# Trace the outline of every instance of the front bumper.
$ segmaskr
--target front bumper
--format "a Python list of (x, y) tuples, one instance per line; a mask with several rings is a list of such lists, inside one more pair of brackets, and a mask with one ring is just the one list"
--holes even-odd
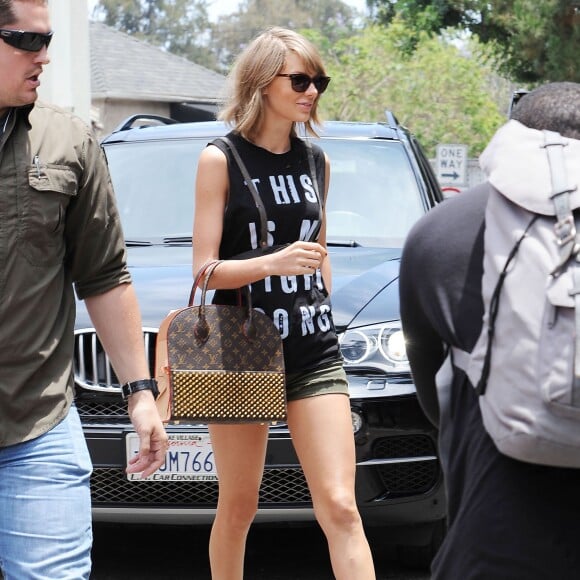
[[(436, 455), (436, 432), (424, 416), (414, 394), (375, 398), (369, 391), (364, 397), (351, 398), (351, 408), (363, 419), (362, 427), (355, 435), (357, 457), (356, 494), (359, 510), (366, 526), (411, 526), (436, 522), (445, 517), (444, 492), (440, 467)], [(99, 521), (134, 523), (183, 524), (206, 524), (213, 520), (217, 503), (218, 491), (217, 481), (129, 481), (125, 475), (126, 457), (125, 435), (132, 430), (120, 396), (113, 406), (110, 395), (82, 393), (76, 398), (94, 468), (91, 487), (94, 520)], [(256, 522), (310, 521), (314, 519), (310, 495), (285, 424), (271, 427)], [(207, 432), (203, 426), (167, 425), (168, 432)], [(98, 409), (107, 410), (100, 419)], [(117, 405), (117, 414), (110, 412)]]

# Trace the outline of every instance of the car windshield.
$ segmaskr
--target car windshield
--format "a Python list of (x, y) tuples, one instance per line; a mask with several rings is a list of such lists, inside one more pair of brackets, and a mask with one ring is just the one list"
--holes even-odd
[[(329, 245), (353, 245), (400, 248), (410, 228), (426, 210), (407, 154), (402, 143), (388, 140), (321, 138), (318, 142), (331, 160), (331, 181), (327, 204), (327, 241)], [(106, 152), (127, 243), (144, 243), (161, 240), (178, 241), (190, 241), (193, 220), (195, 175), (197, 158), (209, 139), (177, 139), (128, 143), (113, 143), (106, 145)]]

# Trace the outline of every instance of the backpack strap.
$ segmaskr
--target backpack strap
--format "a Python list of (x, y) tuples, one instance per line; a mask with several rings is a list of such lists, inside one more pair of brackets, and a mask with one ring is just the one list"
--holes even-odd
[(556, 218), (554, 230), (560, 253), (560, 264), (553, 270), (552, 275), (558, 275), (562, 267), (572, 257), (578, 254), (577, 233), (570, 203), (570, 194), (576, 190), (576, 186), (571, 186), (568, 181), (563, 149), (568, 144), (558, 132), (544, 130), (544, 146), (546, 150), (550, 172), (552, 189), (551, 198), (553, 202)]
[(573, 270), (573, 275), (574, 287), (568, 292), (574, 298), (575, 310), (575, 326), (576, 330), (575, 335), (574, 374), (571, 405), (575, 407), (580, 407), (580, 265), (578, 262), (578, 256), (577, 254)]
[(445, 359), (435, 376), (435, 381), (440, 409), (440, 417), (449, 416), (450, 409), (451, 387), (453, 380), (454, 368), (459, 368), (467, 375), (471, 354), (455, 346), (447, 346)]
[(466, 351), (454, 346), (451, 346), (450, 349), (452, 360), (453, 365), (458, 368), (462, 370), (466, 373), (470, 362), (471, 354)]
[(572, 393), (572, 406), (580, 407), (580, 274), (579, 253), (580, 247), (574, 219), (570, 204), (570, 196), (578, 187), (572, 186), (568, 181), (563, 149), (567, 144), (563, 137), (557, 132), (543, 131), (545, 141), (544, 145), (547, 154), (551, 177), (552, 191), (551, 197), (553, 201), (557, 220), (554, 226), (554, 231), (560, 252), (560, 263), (552, 272), (552, 276), (558, 276), (562, 268), (571, 258), (575, 258), (572, 268), (573, 288), (569, 290), (569, 295), (574, 298), (575, 312), (575, 338), (574, 375)]
[(466, 375), (471, 355), (465, 351), (453, 346), (447, 347), (446, 356), (441, 366), (435, 376), (436, 391), (439, 408), (439, 420), (438, 424), (439, 432), (438, 442), (439, 452), (439, 459), (446, 473), (449, 469), (452, 450), (452, 443), (450, 426), (452, 418), (452, 386), (454, 378), (454, 367), (463, 370)]

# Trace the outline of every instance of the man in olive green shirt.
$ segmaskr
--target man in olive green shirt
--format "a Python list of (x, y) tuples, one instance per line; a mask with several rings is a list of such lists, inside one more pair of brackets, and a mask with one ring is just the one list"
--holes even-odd
[(140, 314), (125, 259), (125, 248), (108, 172), (101, 149), (87, 126), (78, 119), (54, 107), (36, 103), (39, 77), (49, 60), (47, 50), (52, 36), (46, 0), (0, 0), (0, 567), (6, 578), (89, 578), (90, 569), (91, 529), (90, 482), (91, 464), (73, 398), (72, 354), (75, 311), (74, 286), (79, 298), (85, 300), (89, 314), (121, 383), (127, 383), (129, 415), (141, 441), (139, 453), (127, 470), (148, 476), (163, 463), (168, 440), (154, 403), (155, 382), (151, 381), (143, 344)]

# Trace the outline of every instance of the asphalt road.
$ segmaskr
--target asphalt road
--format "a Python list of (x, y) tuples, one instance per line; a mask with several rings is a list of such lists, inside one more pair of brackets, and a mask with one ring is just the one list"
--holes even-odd
[[(121, 526), (109, 524), (94, 524), (93, 571), (91, 580), (210, 580), (207, 551), (209, 527), (165, 526)], [(300, 527), (276, 527), (256, 525), (251, 529), (247, 545), (245, 576), (247, 580), (333, 580), (325, 541), (320, 530), (314, 526)], [(398, 564), (389, 548), (379, 547), (377, 542), (373, 549), (378, 580), (428, 580), (429, 576), (426, 571), (411, 570)]]

